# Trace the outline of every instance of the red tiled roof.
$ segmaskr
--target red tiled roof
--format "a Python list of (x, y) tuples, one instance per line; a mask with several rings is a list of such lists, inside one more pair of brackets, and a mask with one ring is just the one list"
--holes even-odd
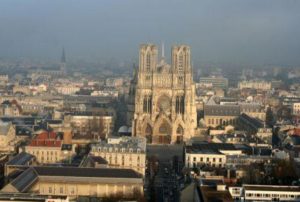
[(50, 147), (61, 147), (62, 143), (62, 141), (56, 139), (57, 135), (55, 132), (50, 132), (44, 131), (39, 134), (33, 139), (29, 145), (29, 146)]
[(294, 131), (294, 135), (296, 135), (300, 136), (300, 128), (295, 128)]
[(34, 139), (34, 141), (33, 139), (29, 145), (30, 146), (45, 147), (61, 147), (62, 143), (62, 141), (60, 140), (44, 140)]
[(35, 139), (44, 139), (42, 140), (51, 139), (56, 139), (56, 135), (57, 136), (55, 132), (49, 132), (45, 131), (37, 135)]

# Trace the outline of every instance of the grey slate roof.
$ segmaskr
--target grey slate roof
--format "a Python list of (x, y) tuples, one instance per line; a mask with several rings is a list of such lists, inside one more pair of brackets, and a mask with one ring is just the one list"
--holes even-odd
[(35, 183), (39, 178), (45, 176), (50, 177), (54, 177), (60, 179), (56, 177), (70, 177), (75, 178), (79, 177), (92, 178), (123, 178), (138, 179), (142, 179), (142, 175), (130, 169), (103, 168), (88, 168), (66, 167), (30, 167), (21, 174), (10, 183), (18, 192), (27, 192)]
[(17, 155), (12, 159), (5, 164), (7, 165), (27, 165), (25, 164), (34, 158), (34, 156), (28, 153), (23, 152), (21, 153), (20, 153)]
[(240, 112), (240, 107), (237, 105), (204, 105), (204, 115), (207, 116), (239, 116)]
[(126, 169), (106, 168), (87, 168), (67, 167), (33, 167), (39, 176), (58, 176), (79, 177), (93, 177), (114, 178), (141, 178), (140, 174), (131, 169)]
[(26, 170), (15, 179), (11, 182), (11, 185), (16, 188), (19, 192), (25, 192), (38, 180), (38, 176), (34, 169), (33, 168), (29, 168)]

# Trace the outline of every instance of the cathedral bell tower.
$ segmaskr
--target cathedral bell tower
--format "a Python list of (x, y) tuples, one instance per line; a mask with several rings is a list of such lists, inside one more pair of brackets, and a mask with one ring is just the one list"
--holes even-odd
[(162, 58), (158, 63), (158, 51), (156, 46), (152, 44), (144, 44), (140, 46), (139, 57), (139, 65), (137, 75), (137, 81), (132, 83), (134, 86), (134, 100), (132, 107), (133, 114), (132, 119), (132, 135), (146, 137), (148, 143), (157, 144), (181, 143), (187, 140), (194, 135), (197, 124), (195, 100), (195, 86), (192, 79), (190, 56), (190, 48), (184, 45), (172, 47), (171, 60), (171, 65), (167, 64), (164, 57), (164, 45), (162, 48)]

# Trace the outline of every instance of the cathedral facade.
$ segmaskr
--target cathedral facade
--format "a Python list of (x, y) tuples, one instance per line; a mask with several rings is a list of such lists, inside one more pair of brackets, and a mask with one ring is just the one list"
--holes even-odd
[(148, 143), (159, 144), (163, 144), (180, 143), (185, 141), (194, 136), (197, 125), (197, 116), (195, 102), (195, 86), (193, 82), (191, 63), (190, 47), (184, 45), (180, 46), (173, 46), (171, 56), (171, 65), (165, 63), (164, 52), (160, 61), (158, 61), (158, 50), (156, 46), (151, 44), (145, 44), (140, 46), (139, 57), (139, 65), (135, 72), (134, 78), (131, 83), (130, 94), (131, 101), (129, 101), (128, 110), (129, 108), (129, 119), (132, 123), (132, 135), (146, 137)]

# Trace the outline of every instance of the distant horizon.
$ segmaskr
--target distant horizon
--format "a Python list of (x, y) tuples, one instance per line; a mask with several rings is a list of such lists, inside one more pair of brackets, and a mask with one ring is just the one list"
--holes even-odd
[(10, 58), (14, 59), (27, 58), (35, 60), (60, 60), (62, 50), (64, 46), (68, 61), (84, 60), (108, 62), (114, 60), (118, 63), (137, 61), (139, 45), (145, 43), (152, 43), (157, 45), (159, 49), (163, 41), (165, 45), (165, 55), (169, 62), (171, 46), (177, 44), (185, 44), (191, 46), (192, 60), (195, 65), (212, 63), (219, 64), (233, 64), (261, 66), (266, 65), (291, 66), (300, 67), (300, 42), (299, 38), (300, 34), (300, 2), (293, 0), (282, 1), (278, 0), (248, 0), (244, 1), (236, 0), (219, 1), (215, 0), (205, 0), (184, 2), (179, 0), (173, 0), (167, 2), (156, 0), (150, 2), (137, 0), (111, 1), (106, 0), (100, 1), (93, 0), (87, 1), (80, 0), (72, 1), (49, 1), (28, 0), (24, 1), (16, 0), (2, 0), (0, 4), (0, 24), (1, 28), (0, 39), (0, 59)]

